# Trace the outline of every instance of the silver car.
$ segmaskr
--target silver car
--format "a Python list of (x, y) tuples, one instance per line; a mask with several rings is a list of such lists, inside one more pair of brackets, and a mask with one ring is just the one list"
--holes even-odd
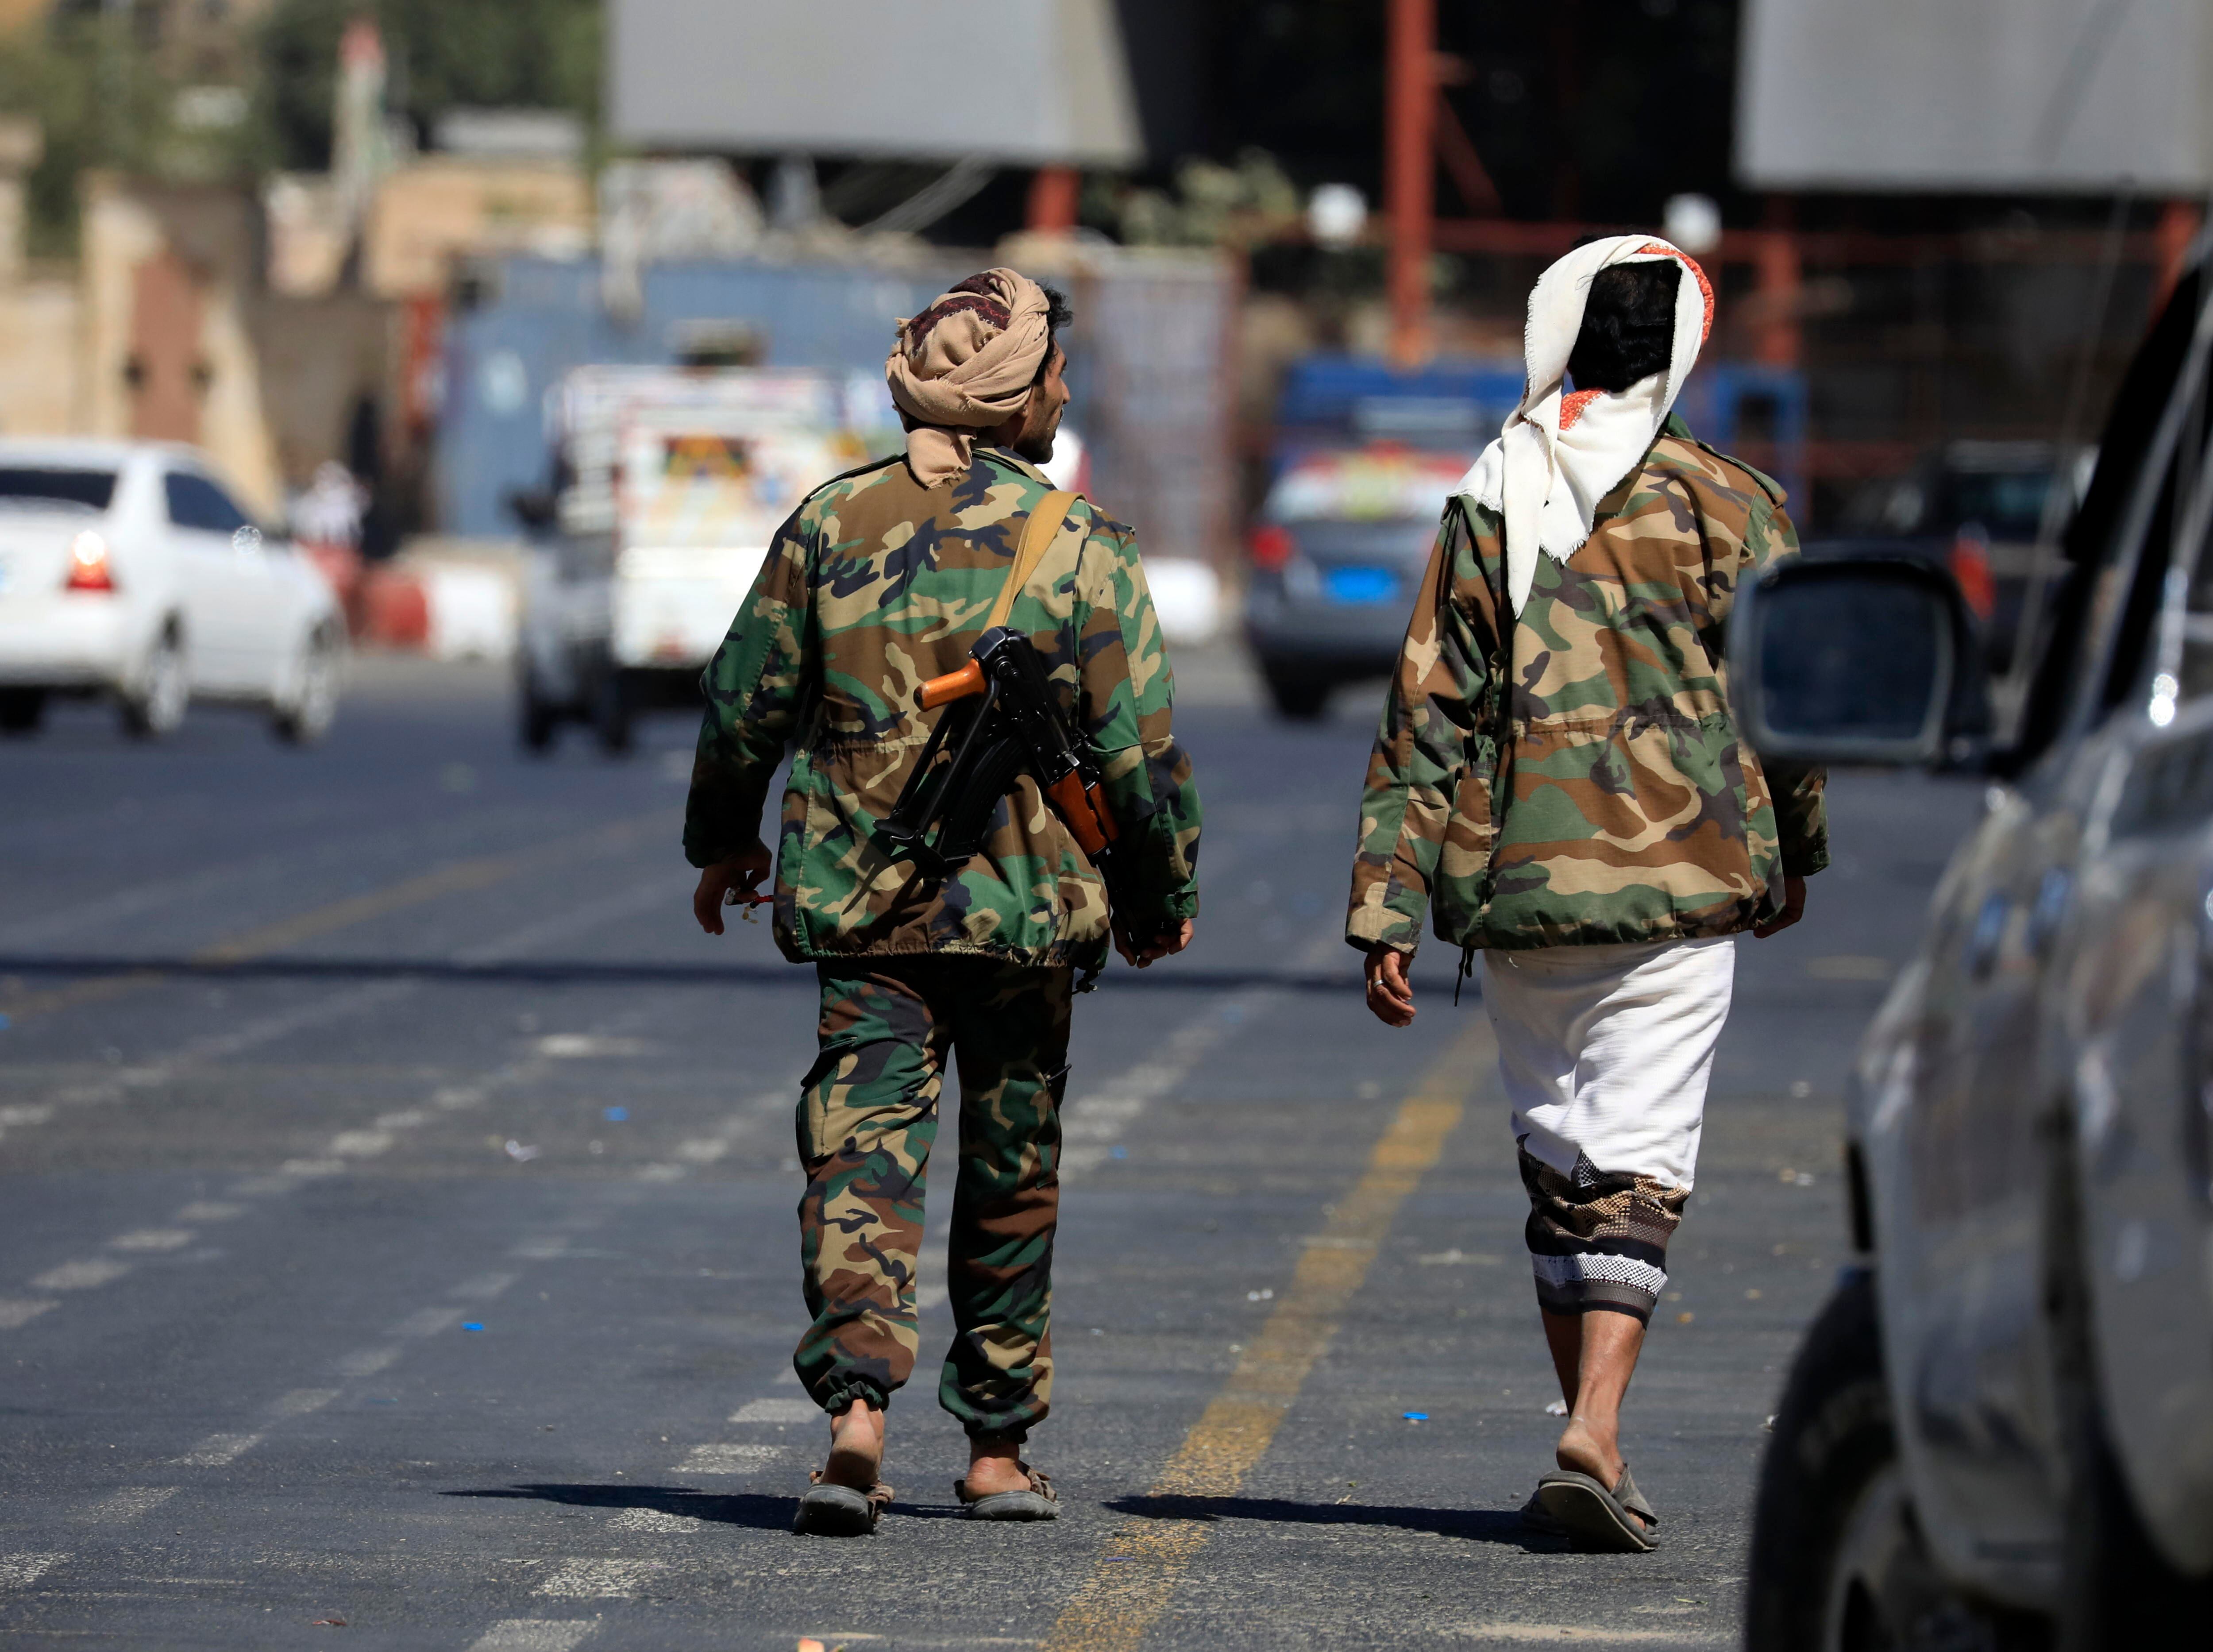
[(1472, 462), (1473, 454), (1375, 442), (1356, 447), (1314, 448), (1289, 459), (1271, 488), (1250, 536), (1247, 636), (1275, 706), (1284, 716), (1302, 720), (1319, 718), (1338, 685), (1387, 674), (1396, 660), (1445, 501)]
[[(2213, 311), (2203, 265), (2188, 274), (2128, 372), (2081, 508), (2014, 728), (1993, 748), (1987, 814), (1947, 871), (1922, 945), (1862, 1041), (1845, 1126), (1855, 1261), (1807, 1338), (1777, 1413), (1756, 1516), (1746, 1627), (1750, 1652), (1870, 1648), (2146, 1647), (2205, 1645), (2213, 1626), (2213, 400), (2207, 386)], [(1984, 747), (1982, 666), (1966, 606), (1944, 574), (1908, 557), (1787, 563), (1741, 596), (1730, 645), (1738, 711), (1755, 747), (1770, 755), (1836, 762), (1972, 762)]]

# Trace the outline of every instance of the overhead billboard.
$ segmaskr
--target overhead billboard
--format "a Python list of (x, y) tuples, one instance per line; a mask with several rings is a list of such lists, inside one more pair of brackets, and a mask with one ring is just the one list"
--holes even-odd
[(2146, 193), (2198, 193), (2213, 184), (2213, 8), (2204, 0), (1746, 0), (1739, 67), (1735, 168), (1741, 182), (1759, 189), (2007, 192), (2105, 192), (2125, 186)]
[(958, 160), (970, 156), (1008, 165), (1137, 166), (1144, 158), (1139, 119), (1115, 0), (609, 0), (609, 125), (616, 141), (647, 149)]

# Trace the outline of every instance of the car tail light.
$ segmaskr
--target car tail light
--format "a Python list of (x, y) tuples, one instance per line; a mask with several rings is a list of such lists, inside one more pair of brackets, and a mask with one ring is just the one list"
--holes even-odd
[(1949, 570), (1965, 600), (1978, 619), (1987, 621), (1994, 610), (1996, 593), (1987, 541), (1978, 531), (1966, 528), (1955, 537), (1949, 555)]
[(69, 570), (64, 588), (71, 591), (112, 592), (115, 588), (110, 567), (108, 548), (103, 538), (89, 529), (76, 535), (70, 547)]
[(1266, 524), (1255, 527), (1249, 539), (1250, 561), (1254, 568), (1271, 571), (1280, 570), (1290, 562), (1295, 548), (1293, 536), (1288, 528), (1277, 524)]

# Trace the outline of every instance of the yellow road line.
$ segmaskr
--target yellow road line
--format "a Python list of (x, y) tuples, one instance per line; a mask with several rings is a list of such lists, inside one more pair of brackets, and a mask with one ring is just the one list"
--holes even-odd
[[(1462, 1113), (1464, 1096), (1497, 1057), (1486, 1017), (1478, 1019), (1430, 1070), (1375, 1145), (1361, 1180), (1334, 1208), (1320, 1234), (1309, 1237), (1287, 1293), (1151, 1489), (1153, 1498), (1233, 1497), (1264, 1454), (1308, 1376), (1334, 1337), (1338, 1317), (1361, 1287), (1402, 1204), (1436, 1162)], [(1119, 1527), (1042, 1644), (1050, 1652), (1134, 1652), (1165, 1607), (1180, 1576), (1209, 1538), (1211, 1526), (1198, 1521), (1140, 1518)]]
[[(346, 899), (241, 932), (188, 954), (193, 965), (236, 964), (257, 960), (339, 930), (448, 896), (484, 889), (575, 854), (620, 847), (649, 826), (668, 825), (669, 812), (661, 810), (512, 854), (454, 862), (382, 888)], [(168, 978), (151, 970), (98, 978), (0, 1001), (0, 1009), (13, 1021), (107, 1000)]]

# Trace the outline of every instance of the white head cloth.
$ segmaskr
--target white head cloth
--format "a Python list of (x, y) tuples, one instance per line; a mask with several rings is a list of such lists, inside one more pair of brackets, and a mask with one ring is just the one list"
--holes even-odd
[[(1662, 426), (1711, 326), (1712, 290), (1697, 263), (1667, 241), (1654, 236), (1632, 235), (1607, 238), (1576, 248), (1544, 271), (1530, 295), (1525, 337), (1525, 386), (1522, 401), (1454, 491), (1499, 513), (1503, 519), (1509, 600), (1519, 613), (1532, 589), (1539, 550), (1563, 563), (1589, 537), (1595, 506), (1639, 463)], [(1617, 393), (1588, 389), (1564, 394), (1568, 361), (1578, 337), (1592, 279), (1613, 265), (1677, 259), (1692, 278), (1680, 282), (1670, 366)]]

